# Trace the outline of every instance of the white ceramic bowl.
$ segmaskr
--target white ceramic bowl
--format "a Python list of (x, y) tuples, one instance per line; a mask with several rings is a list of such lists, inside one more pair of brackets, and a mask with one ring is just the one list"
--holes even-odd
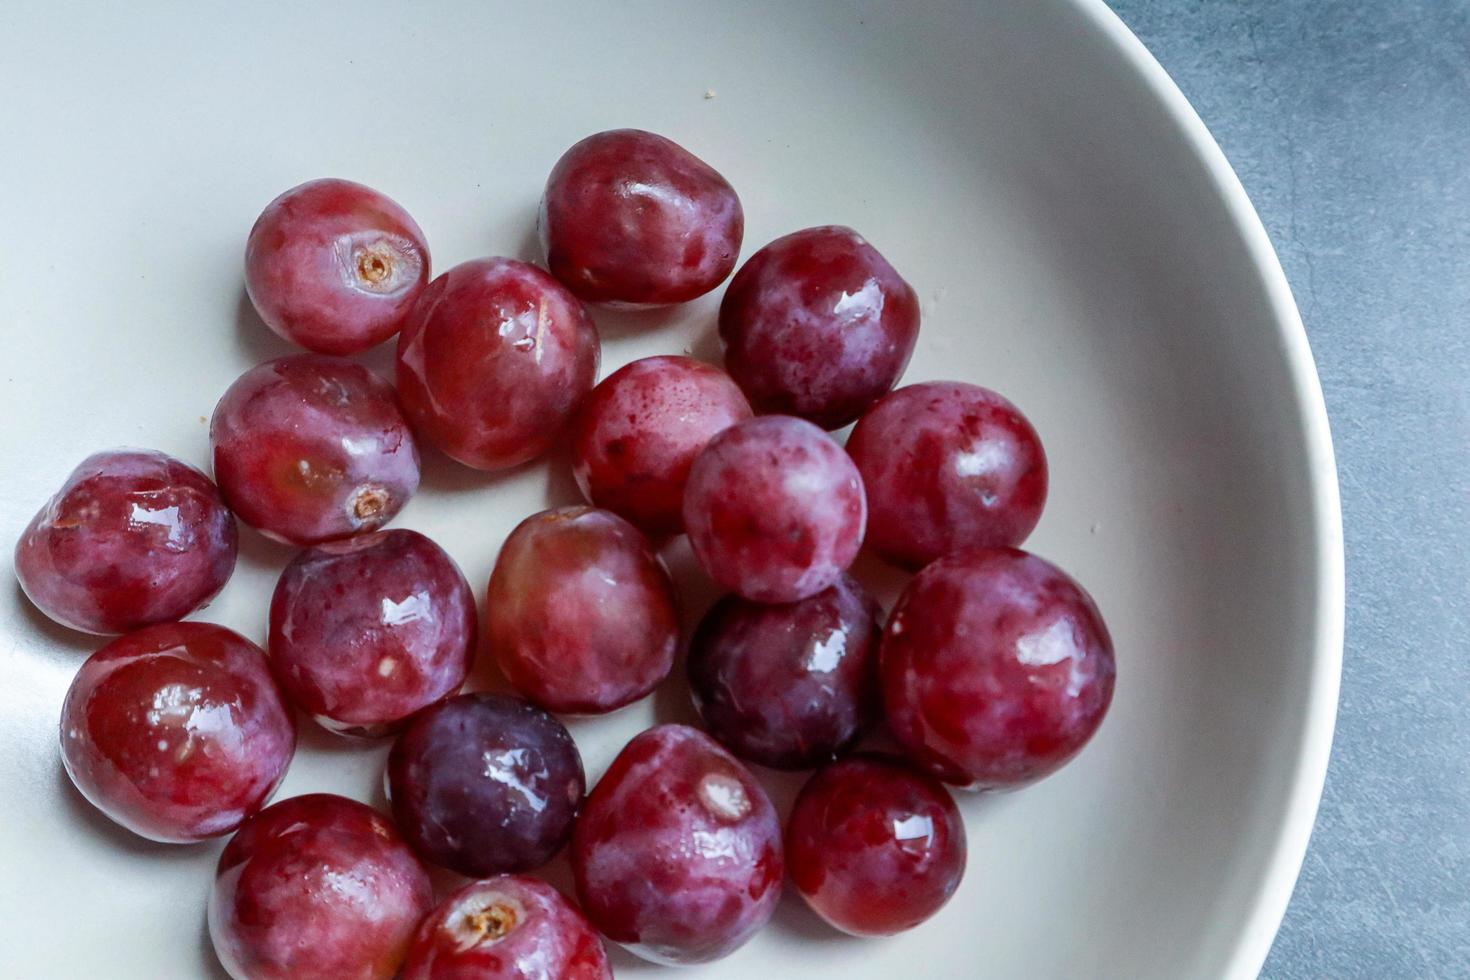
[[(1258, 970), (1287, 901), (1312, 822), (1329, 746), (1340, 662), (1342, 561), (1333, 461), (1319, 386), (1287, 283), (1241, 187), (1193, 111), (1144, 49), (1097, 0), (925, 4), (679, 2), (414, 5), (363, 0), (349, 5), (12, 5), (1, 38), (0, 321), (7, 341), (0, 389), (3, 535), (7, 543), (84, 454), (118, 444), (149, 446), (206, 464), (206, 418), (226, 385), (249, 364), (288, 351), (254, 319), (240, 289), (243, 238), (258, 210), (280, 190), (317, 175), (351, 176), (403, 202), (427, 231), (438, 270), (483, 253), (529, 254), (539, 187), (560, 151), (590, 131), (632, 125), (668, 134), (720, 168), (740, 191), (749, 217), (745, 253), (795, 227), (839, 221), (860, 228), (921, 291), (925, 322), (907, 381), (953, 377), (993, 386), (1018, 402), (1042, 432), (1052, 462), (1052, 499), (1029, 547), (1073, 572), (1094, 593), (1117, 639), (1117, 700), (1098, 737), (1068, 769), (1023, 793), (961, 800), (971, 834), (969, 874), (954, 901), (927, 926), (886, 942), (841, 939), (789, 898), (771, 926), (735, 956), (691, 977), (1244, 978)], [(203, 899), (218, 846), (153, 847), (109, 825), (71, 790), (57, 760), (56, 725), (61, 695), (93, 640), (50, 625), (10, 586), (0, 596), (6, 682), (0, 686), (0, 835), (6, 858), (0, 924), (8, 976), (174, 978), (218, 974), (203, 931)], [(563, 461), (489, 478), (432, 458), (422, 491), (398, 520), (443, 541), (482, 590), (502, 537), (527, 512), (574, 495)], [(605, 372), (638, 355), (687, 349), (712, 358), (715, 295), (655, 320), (603, 315)], [(337, 741), (309, 727), (281, 796), (327, 788), (374, 801), (384, 748)], [(266, 597), (286, 553), (249, 532), (236, 578), (204, 616), (262, 639)], [(641, 726), (688, 713), (677, 685), (611, 718), (573, 724), (593, 777)], [(656, 973), (619, 953), (621, 975)]]

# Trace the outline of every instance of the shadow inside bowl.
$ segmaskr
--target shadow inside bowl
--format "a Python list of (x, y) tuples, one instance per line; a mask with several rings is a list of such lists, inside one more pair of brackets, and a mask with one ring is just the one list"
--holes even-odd
[(240, 522), (238, 563), (248, 567), (277, 572), (293, 559), (301, 549), (296, 546), (275, 540)]
[(231, 980), (230, 976), (221, 963), (215, 951), (208, 924), (207, 910), (200, 918), (199, 942), (197, 946), (197, 976), (206, 980)]
[(276, 333), (260, 318), (242, 282), (237, 299), (234, 326), (234, 339), (237, 350), (253, 365), (293, 354), (303, 353), (302, 349), (290, 343)]
[(63, 802), (67, 821), (88, 833), (105, 841), (108, 847), (156, 863), (196, 863), (202, 848), (208, 845), (208, 841), (191, 844), (162, 843), (149, 840), (132, 832), (112, 820), (83, 796), (72, 782), (58, 756), (54, 770), (54, 778), (58, 784), (58, 794)]
[(20, 608), (30, 630), (44, 638), (46, 642), (33, 646), (36, 650), (51, 654), (62, 647), (69, 662), (74, 668), (79, 667), (83, 659), (92, 652), (109, 641), (111, 637), (90, 634), (64, 626), (49, 617), (31, 602), (18, 582), (13, 582), (14, 603)]
[(805, 943), (829, 944), (850, 944), (872, 941), (857, 938), (837, 930), (819, 917), (796, 891), (788, 878), (785, 883), (782, 897), (768, 927), (776, 932)]
[(629, 337), (639, 336), (665, 327), (684, 316), (686, 312), (682, 304), (641, 309), (623, 309), (600, 304), (587, 304), (598, 329), (599, 336), (604, 342)]

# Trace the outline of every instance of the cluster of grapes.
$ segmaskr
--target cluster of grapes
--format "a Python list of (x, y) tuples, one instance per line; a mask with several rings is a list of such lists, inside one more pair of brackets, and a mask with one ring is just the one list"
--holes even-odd
[[(1047, 463), (1035, 430), (1009, 401), (959, 381), (896, 386), (920, 330), (917, 295), (876, 249), (848, 227), (798, 230), (759, 249), (732, 278), (718, 313), (725, 371), (681, 355), (638, 359), (596, 384), (601, 344), (585, 303), (643, 307), (686, 302), (715, 288), (734, 270), (744, 231), (740, 200), (722, 175), (672, 141), (626, 129), (581, 140), (551, 170), (539, 218), (547, 269), (503, 257), (465, 262), (432, 279), (425, 236), (405, 210), (374, 190), (342, 180), (313, 180), (273, 200), (249, 233), (247, 291), (267, 325), (310, 352), (252, 367), (222, 395), (210, 426), (214, 479), (163, 453), (121, 449), (85, 459), (22, 534), (14, 565), (26, 594), (55, 621), (115, 638), (83, 663), (61, 707), (61, 757), (78, 790), (116, 822), (152, 840), (187, 843), (227, 834), (207, 912), (217, 955), (234, 978), (598, 978), (612, 975), (599, 933), (658, 963), (698, 963), (731, 954), (770, 918), (786, 878), (820, 916), (853, 935), (889, 935), (930, 918), (957, 889), (967, 859), (964, 824), (944, 784), (984, 789), (1015, 788), (1051, 773), (1079, 752), (1106, 714), (1115, 681), (1112, 645), (1094, 602), (1065, 572), (1017, 548), (1038, 522), (1047, 492)], [(528, 516), (505, 541), (489, 582), (483, 632), (470, 584), (440, 545), (409, 529), (383, 530), (419, 486), (419, 438), (470, 467), (496, 471), (532, 460), (566, 436), (585, 505)], [(643, 699), (672, 672), (680, 646), (675, 586), (654, 545), (682, 532), (706, 575), (728, 593), (703, 616), (687, 647), (687, 676), (704, 729), (660, 724), (630, 740), (589, 795), (577, 745), (552, 713), (601, 714)], [(385, 773), (393, 819), (343, 797), (312, 793), (267, 806), (296, 749), (294, 705), (330, 730), (359, 738), (395, 737)], [(236, 564), (237, 520), (303, 550), (283, 569), (269, 608), (268, 652), (219, 625), (180, 621), (216, 596)], [(879, 557), (916, 573), (888, 617), (848, 570), (865, 541)], [(743, 760), (786, 770), (814, 769), (783, 828), (766, 792)], [(519, 695), (460, 692), (480, 645)], [(569, 844), (579, 906), (528, 873)], [(345, 358), (397, 335), (396, 386)], [(436, 904), (423, 861), (474, 879)], [(851, 753), (881, 725), (898, 751)], [(826, 433), (857, 421), (845, 448)]]

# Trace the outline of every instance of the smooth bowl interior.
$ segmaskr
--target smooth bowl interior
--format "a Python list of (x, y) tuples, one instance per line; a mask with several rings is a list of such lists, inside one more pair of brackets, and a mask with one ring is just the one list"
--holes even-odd
[[(772, 926), (730, 960), (688, 972), (697, 977), (1095, 977), (1162, 978), (1253, 975), (1280, 918), (1320, 790), (1340, 655), (1341, 559), (1331, 458), (1315, 375), (1279, 268), (1233, 177), (1176, 90), (1101, 4), (1085, 0), (909, 5), (679, 2), (407, 5), (365, 0), (346, 9), (279, 3), (188, 10), (165, 5), (18, 7), (0, 41), (0, 131), (6, 134), (0, 322), (13, 341), (2, 373), (0, 536), (10, 542), (77, 460), (112, 444), (146, 445), (206, 464), (205, 419), (224, 387), (249, 364), (290, 351), (256, 320), (240, 288), (243, 238), (258, 210), (280, 190), (317, 175), (355, 178), (393, 195), (426, 229), (437, 270), (483, 254), (534, 255), (534, 209), (545, 174), (564, 147), (593, 130), (632, 125), (670, 135), (723, 171), (741, 194), (747, 213), (746, 253), (799, 226), (844, 222), (864, 233), (920, 291), (925, 320), (907, 381), (954, 377), (999, 389), (1031, 416), (1052, 464), (1051, 502), (1028, 547), (1063, 566), (1093, 592), (1116, 639), (1120, 674), (1113, 709), (1096, 740), (1063, 772), (1022, 793), (961, 799), (970, 834), (970, 869), (956, 899), (923, 929), (882, 942), (840, 938), (789, 897)], [(155, 847), (113, 828), (71, 790), (57, 760), (56, 718), (70, 675), (95, 642), (47, 623), (11, 585), (0, 596), (7, 683), (0, 687), (0, 828), (12, 887), (0, 892), (8, 961), (16, 975), (50, 975), (64, 950), (67, 975), (219, 976), (203, 930), (203, 899), (218, 846)], [(443, 542), (482, 594), (501, 539), (528, 512), (577, 496), (562, 458), (489, 478), (429, 454), (423, 490), (398, 520)], [(686, 351), (715, 360), (714, 295), (663, 315), (601, 314), (605, 374), (634, 356)], [(384, 746), (341, 742), (309, 725), (281, 796), (328, 789), (378, 802)], [(203, 617), (263, 639), (266, 597), (288, 552), (248, 532), (237, 576)], [(594, 778), (631, 735), (654, 721), (691, 717), (680, 682), (611, 717), (571, 724)], [(901, 578), (866, 561), (862, 570), (890, 601)], [(698, 586), (686, 595), (691, 620), (711, 596)], [(620, 976), (659, 970), (617, 955)], [(798, 783), (773, 778), (773, 794), (783, 807)], [(688, 551), (676, 543), (666, 557), (688, 576)]]

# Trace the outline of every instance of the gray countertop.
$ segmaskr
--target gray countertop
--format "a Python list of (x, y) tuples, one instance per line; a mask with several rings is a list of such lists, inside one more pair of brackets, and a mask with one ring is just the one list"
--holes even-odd
[(1347, 638), (1337, 731), (1322, 805), (1300, 880), (1263, 976), (1282, 979), (1470, 977), (1470, 2), (1461, 0), (1111, 0), (1114, 8), (1169, 71), (1218, 139), (1262, 216), (1295, 291), (1325, 389), (1341, 483), (1347, 558)]

